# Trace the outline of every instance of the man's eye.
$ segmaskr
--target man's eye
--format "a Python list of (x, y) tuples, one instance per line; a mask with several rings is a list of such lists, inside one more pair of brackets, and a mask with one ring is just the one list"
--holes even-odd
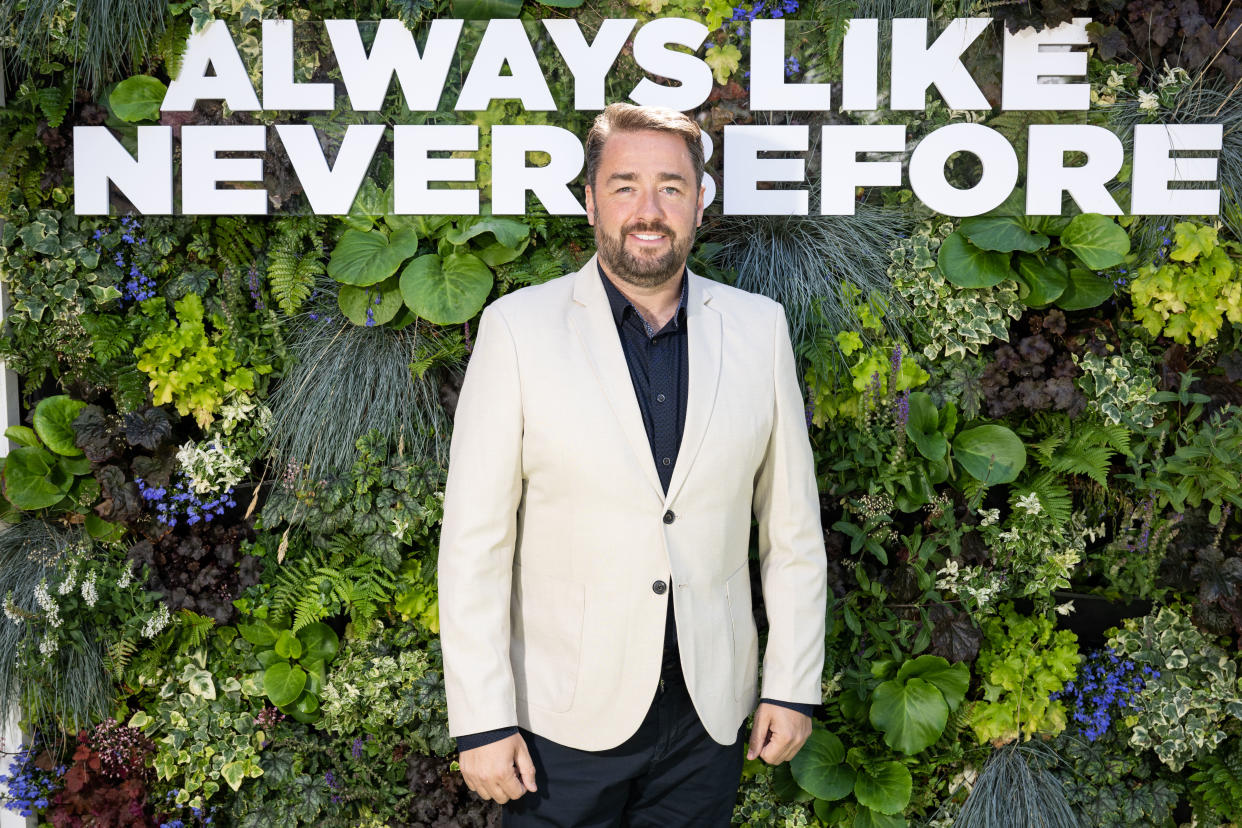
[(617, 192), (626, 192), (632, 190), (632, 187), (624, 186), (623, 187), (619, 187), (616, 191)]
[(678, 188), (674, 186), (667, 186), (663, 188), (665, 192), (672, 194), (676, 194), (680, 192)]

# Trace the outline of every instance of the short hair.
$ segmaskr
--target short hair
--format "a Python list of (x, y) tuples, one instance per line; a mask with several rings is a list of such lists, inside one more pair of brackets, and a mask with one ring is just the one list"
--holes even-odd
[(670, 133), (682, 137), (686, 144), (695, 175), (695, 188), (701, 187), (705, 161), (700, 127), (690, 116), (671, 108), (652, 106), (638, 106), (622, 102), (615, 102), (607, 106), (595, 119), (587, 135), (585, 148), (586, 182), (593, 187), (604, 144), (613, 132), (631, 132), (649, 130)]

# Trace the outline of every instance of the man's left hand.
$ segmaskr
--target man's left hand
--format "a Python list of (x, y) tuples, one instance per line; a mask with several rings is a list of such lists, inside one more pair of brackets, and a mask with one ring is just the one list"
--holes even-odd
[(809, 737), (812, 730), (812, 718), (802, 713), (777, 705), (761, 703), (755, 711), (753, 729), (750, 737), (747, 759), (759, 757), (772, 766), (790, 760), (795, 756)]

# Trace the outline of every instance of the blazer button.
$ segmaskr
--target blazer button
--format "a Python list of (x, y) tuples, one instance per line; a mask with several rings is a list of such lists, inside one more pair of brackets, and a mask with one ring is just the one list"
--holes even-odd
[(656, 580), (652, 586), (653, 592), (658, 595), (661, 595), (665, 593), (667, 589), (667, 584), (662, 580)]
[(676, 516), (672, 510), (667, 510), (663, 516), (663, 522), (667, 524), (672, 524), (674, 521)]

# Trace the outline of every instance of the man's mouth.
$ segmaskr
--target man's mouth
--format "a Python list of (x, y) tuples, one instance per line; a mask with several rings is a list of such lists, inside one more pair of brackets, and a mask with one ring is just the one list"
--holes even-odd
[(665, 235), (653, 233), (633, 233), (629, 235), (640, 242), (651, 243), (658, 242), (665, 239)]

